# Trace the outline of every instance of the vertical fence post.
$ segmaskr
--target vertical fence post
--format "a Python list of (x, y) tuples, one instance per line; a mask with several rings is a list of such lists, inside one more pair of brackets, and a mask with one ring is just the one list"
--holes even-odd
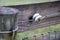
[(56, 31), (54, 31), (55, 35), (55, 40), (57, 40), (56, 37)]
[(59, 38), (60, 36), (60, 31), (58, 31), (59, 33)]
[(48, 39), (50, 40), (50, 32), (48, 32)]
[(44, 34), (40, 34), (42, 35), (42, 40), (44, 40)]
[(24, 36), (23, 38), (22, 36), (22, 40), (25, 40)]
[(23, 37), (22, 40), (27, 40), (29, 38), (27, 37)]
[(36, 39), (37, 35), (36, 34), (32, 37), (34, 37), (34, 40), (38, 40)]

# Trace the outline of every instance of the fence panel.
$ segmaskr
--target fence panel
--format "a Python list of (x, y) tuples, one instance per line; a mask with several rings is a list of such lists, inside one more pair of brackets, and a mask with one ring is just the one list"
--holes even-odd
[(39, 35), (37, 34), (38, 35), (35, 34), (31, 36), (22, 37), (22, 39), (20, 40), (60, 40), (60, 31), (55, 31), (51, 32), (47, 32), (47, 34), (45, 33)]

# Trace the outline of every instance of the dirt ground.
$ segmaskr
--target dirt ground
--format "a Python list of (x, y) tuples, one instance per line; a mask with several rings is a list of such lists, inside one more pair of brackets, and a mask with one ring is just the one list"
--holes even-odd
[(15, 8), (19, 10), (18, 21), (19, 30), (18, 31), (20, 32), (29, 30), (37, 28), (42, 28), (42, 26), (45, 26), (53, 24), (60, 23), (60, 15), (55, 17), (48, 18), (44, 19), (39, 22), (34, 22), (30, 23), (29, 21), (29, 17), (31, 17), (34, 13), (38, 12), (39, 13), (43, 16), (50, 15), (51, 14), (60, 13), (60, 2), (46, 2), (48, 3), (35, 4), (26, 5), (22, 5), (10, 6), (8, 7), (12, 7)]

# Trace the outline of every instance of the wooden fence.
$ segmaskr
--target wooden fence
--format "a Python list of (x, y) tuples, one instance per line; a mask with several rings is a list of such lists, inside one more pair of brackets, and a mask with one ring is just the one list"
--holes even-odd
[(60, 31), (52, 31), (54, 32), (50, 32), (39, 34), (41, 35), (35, 34), (31, 36), (25, 36), (18, 40), (60, 40)]

